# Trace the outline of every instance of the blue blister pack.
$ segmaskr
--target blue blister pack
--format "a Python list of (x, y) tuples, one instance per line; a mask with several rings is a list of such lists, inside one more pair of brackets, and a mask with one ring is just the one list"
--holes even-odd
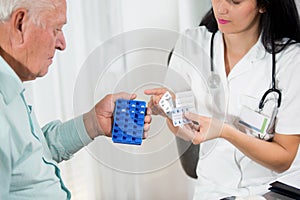
[(118, 143), (131, 144), (140, 145), (142, 142), (143, 133), (144, 125), (144, 121), (146, 109), (146, 102), (142, 101), (133, 100), (117, 99), (114, 112), (114, 119), (112, 131), (112, 138), (113, 142)]

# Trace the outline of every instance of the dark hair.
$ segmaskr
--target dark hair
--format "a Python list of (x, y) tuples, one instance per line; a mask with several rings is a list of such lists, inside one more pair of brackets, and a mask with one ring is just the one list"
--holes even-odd
[[(262, 33), (262, 42), (265, 48), (269, 52), (271, 52), (272, 46), (272, 42), (275, 41), (275, 52), (279, 52), (283, 49), (290, 44), (295, 43), (300, 43), (300, 23), (299, 14), (294, 0), (257, 0), (257, 6), (266, 10), (261, 16), (260, 25)], [(211, 8), (201, 21), (200, 26), (206, 26), (210, 32), (214, 32), (218, 31), (218, 25), (212, 9)], [(283, 43), (282, 40), (284, 38), (290, 38), (287, 42)]]

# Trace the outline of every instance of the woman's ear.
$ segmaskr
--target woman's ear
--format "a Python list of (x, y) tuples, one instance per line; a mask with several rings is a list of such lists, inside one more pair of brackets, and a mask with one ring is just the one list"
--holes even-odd
[(13, 37), (13, 41), (19, 44), (22, 44), (24, 41), (24, 35), (26, 19), (28, 15), (28, 11), (27, 10), (22, 8), (23, 9), (18, 9), (14, 11), (12, 15), (10, 20), (11, 26), (11, 37)]

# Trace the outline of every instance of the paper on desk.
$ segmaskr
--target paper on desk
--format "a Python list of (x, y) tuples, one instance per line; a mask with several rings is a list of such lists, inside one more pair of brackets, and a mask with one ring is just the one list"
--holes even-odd
[(298, 189), (300, 189), (300, 171), (296, 171), (291, 173), (290, 173), (279, 178), (277, 180), (290, 186), (294, 187)]

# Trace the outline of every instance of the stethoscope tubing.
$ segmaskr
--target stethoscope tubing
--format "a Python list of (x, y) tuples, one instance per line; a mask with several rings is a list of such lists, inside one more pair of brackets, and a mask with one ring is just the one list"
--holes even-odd
[[(272, 85), (263, 95), (259, 103), (259, 109), (261, 110), (263, 109), (266, 98), (270, 93), (274, 92), (278, 94), (277, 105), (278, 109), (280, 107), (281, 103), (281, 97), (282, 95), (280, 90), (276, 88), (276, 57), (274, 40), (272, 38)], [(216, 33), (217, 32), (213, 32), (211, 37), (210, 50), (210, 66), (211, 76), (215, 76), (214, 67), (213, 65), (214, 53), (213, 49), (214, 45), (214, 37)]]

